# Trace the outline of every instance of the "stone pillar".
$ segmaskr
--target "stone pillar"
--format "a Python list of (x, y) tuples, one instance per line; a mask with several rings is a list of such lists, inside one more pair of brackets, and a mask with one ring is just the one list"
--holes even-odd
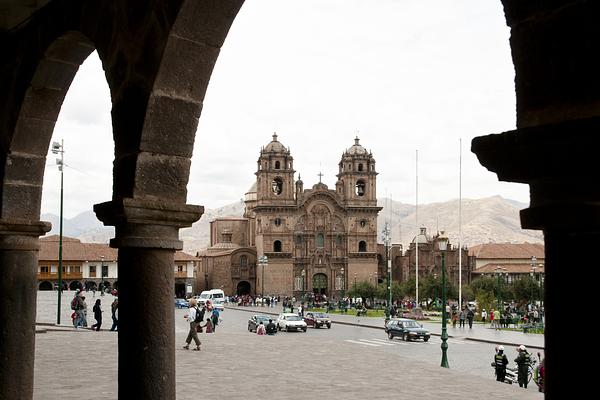
[(38, 237), (50, 230), (50, 224), (46, 222), (36, 222), (20, 220), (0, 220), (0, 399), (6, 400), (31, 399), (33, 395), (35, 348), (35, 332), (38, 255), (39, 248)]
[(115, 238), (111, 240), (111, 247), (118, 248), (119, 303), (118, 376), (120, 399), (137, 398), (163, 400), (175, 399), (175, 366), (174, 291), (174, 251), (182, 249), (182, 243), (178, 238), (179, 229), (189, 226), (201, 216), (203, 208), (198, 206), (169, 204), (160, 202), (128, 198), (96, 205), (94, 209), (99, 219), (106, 225), (115, 225)]
[(600, 245), (600, 191), (597, 184), (600, 180), (600, 170), (596, 164), (597, 141), (596, 132), (600, 131), (600, 117), (520, 129), (500, 134), (476, 138), (472, 141), (472, 149), (484, 166), (497, 173), (500, 180), (526, 183), (530, 185), (531, 200), (529, 208), (521, 211), (522, 228), (543, 230), (545, 239), (544, 289), (545, 293), (545, 334), (546, 398), (560, 395), (563, 382), (578, 382), (584, 385), (594, 383), (593, 370), (575, 367), (581, 362), (581, 353), (574, 343), (590, 331), (584, 320), (589, 311), (597, 302), (596, 294), (600, 285), (599, 254), (590, 251)]

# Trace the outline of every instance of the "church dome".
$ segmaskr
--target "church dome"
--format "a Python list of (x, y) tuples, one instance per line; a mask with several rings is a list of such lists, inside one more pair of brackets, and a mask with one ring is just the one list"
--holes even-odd
[(421, 227), (420, 230), (420, 234), (413, 238), (412, 243), (415, 243), (418, 238), (419, 245), (420, 244), (425, 244), (430, 242), (431, 240), (431, 238), (427, 235), (425, 227)]
[(283, 144), (277, 140), (278, 135), (274, 132), (272, 141), (262, 150), (265, 152), (279, 152), (277, 153), (287, 152), (287, 150)]
[(357, 136), (355, 139), (355, 144), (348, 149), (346, 150), (346, 154), (351, 155), (366, 155), (369, 153), (368, 152), (363, 146), (359, 144), (359, 139)]

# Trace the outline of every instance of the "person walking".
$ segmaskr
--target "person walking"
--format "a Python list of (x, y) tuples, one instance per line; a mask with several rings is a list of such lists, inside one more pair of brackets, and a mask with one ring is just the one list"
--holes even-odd
[(528, 371), (531, 360), (531, 355), (527, 351), (525, 345), (520, 345), (517, 349), (519, 353), (517, 357), (514, 361), (517, 363), (518, 369), (518, 382), (520, 387), (527, 388), (528, 380)]
[(215, 307), (214, 306), (211, 317), (213, 329), (213, 332), (217, 331), (216, 330), (216, 326), (217, 326), (219, 322), (220, 314), (219, 310)]
[(483, 309), (481, 313), (481, 317), (483, 324), (484, 325), (485, 325), (487, 316), (487, 313), (485, 309)]
[(214, 326), (212, 322), (211, 318), (207, 318), (206, 321), (205, 325), (202, 326), (206, 328), (206, 333), (214, 333)]
[(91, 326), (91, 329), (94, 330), (99, 331), (102, 324), (102, 318), (101, 301), (100, 299), (96, 299), (95, 304), (93, 307), (94, 317), (96, 321), (96, 323)]
[(118, 313), (117, 315), (118, 307), (118, 300), (116, 297), (111, 305), (111, 314), (113, 323), (110, 329), (110, 331), (118, 331)]
[(496, 348), (497, 349), (496, 353), (494, 357), (494, 364), (496, 372), (496, 380), (503, 383), (506, 375), (506, 367), (509, 361), (504, 353), (504, 347), (501, 345)]
[(187, 319), (189, 326), (189, 330), (188, 335), (186, 341), (186, 345), (182, 348), (187, 350), (189, 349), (189, 345), (193, 339), (197, 347), (192, 350), (200, 351), (200, 347), (201, 343), (198, 337), (197, 332), (197, 325), (202, 321), (204, 314), (204, 309), (200, 310), (197, 306), (197, 300), (192, 298), (189, 303), (189, 307), (188, 314), (183, 317)]
[(472, 329), (473, 324), (474, 314), (473, 310), (469, 309), (467, 313), (467, 319), (469, 326), (470, 329)]
[(492, 328), (494, 327), (495, 313), (493, 308), (492, 310), (491, 308), (489, 317), (490, 321), (490, 325)]
[(466, 307), (465, 309), (464, 306), (459, 315), (459, 326), (460, 328), (464, 328), (465, 327), (466, 315)]

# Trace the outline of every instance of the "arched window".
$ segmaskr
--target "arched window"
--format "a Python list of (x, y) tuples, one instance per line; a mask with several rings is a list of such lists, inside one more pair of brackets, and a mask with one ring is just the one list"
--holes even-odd
[(319, 248), (323, 248), (324, 246), (324, 235), (321, 233), (320, 233), (316, 235), (316, 247)]
[(276, 161), (275, 164), (275, 169), (280, 169), (280, 161)]
[(282, 182), (281, 178), (275, 178), (272, 182), (272, 190), (274, 194), (279, 195), (282, 193), (283, 185), (283, 180)]
[(277, 253), (280, 252), (282, 252), (282, 244), (280, 240), (275, 240), (273, 244), (273, 251)]
[(365, 241), (361, 241), (359, 242), (358, 251), (361, 252), (366, 252), (367, 250), (367, 245)]
[(361, 172), (363, 171), (363, 165), (364, 164), (360, 163), (358, 165), (358, 171)]
[(356, 183), (355, 188), (355, 192), (357, 196), (364, 196), (365, 192), (365, 182), (362, 180), (358, 180)]
[(243, 255), (240, 258), (240, 266), (243, 268), (247, 267), (247, 256)]

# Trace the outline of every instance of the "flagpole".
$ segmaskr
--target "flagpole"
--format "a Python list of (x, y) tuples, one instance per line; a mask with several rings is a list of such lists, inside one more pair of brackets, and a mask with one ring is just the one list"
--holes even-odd
[(458, 245), (459, 257), (459, 310), (462, 310), (462, 140), (463, 139), (459, 138), (459, 241)]
[(419, 241), (419, 234), (418, 211), (418, 150), (416, 150), (416, 205), (415, 210), (416, 226), (417, 232), (415, 240), (415, 297), (416, 307), (420, 306), (419, 305), (419, 290), (418, 286), (419, 282), (419, 245), (418, 247)]

